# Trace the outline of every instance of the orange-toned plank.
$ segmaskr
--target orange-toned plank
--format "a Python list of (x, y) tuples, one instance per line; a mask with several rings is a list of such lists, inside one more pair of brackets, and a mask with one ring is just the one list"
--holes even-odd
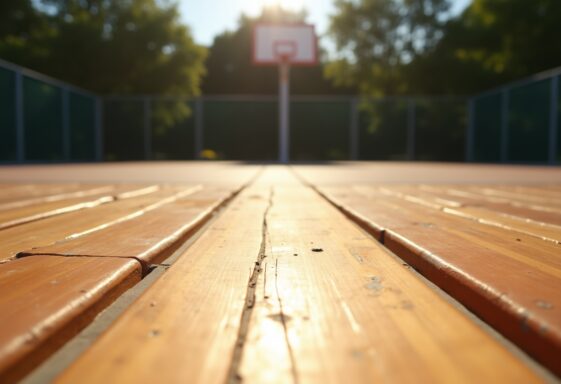
[(124, 291), (141, 279), (140, 264), (134, 260), (90, 258), (40, 257), (31, 257), (0, 265), (0, 334), (0, 381), (4, 383), (14, 382), (32, 369), (89, 323), (98, 313)]
[(0, 204), (23, 199), (35, 198), (46, 195), (60, 194), (80, 187), (82, 185), (78, 183), (62, 183), (54, 184), (50, 183), (34, 184), (12, 183), (0, 183)]
[(109, 185), (91, 185), (69, 184), (63, 184), (59, 185), (49, 185), (45, 186), (41, 185), (34, 185), (32, 190), (29, 191), (29, 195), (10, 194), (10, 196), (0, 199), (0, 210), (5, 210), (43, 203), (62, 200), (74, 197), (81, 197), (110, 191), (113, 187)]
[(250, 275), (254, 269), (261, 247), (264, 214), (268, 206), (269, 190), (252, 188), (241, 193), (225, 211), (169, 269), (150, 289), (146, 291), (58, 382), (98, 383), (110, 377), (113, 382), (222, 383), (226, 381), (239, 330)]
[(83, 195), (57, 201), (50, 201), (17, 208), (0, 211), (0, 230), (29, 222), (83, 209), (90, 208), (122, 198), (131, 197), (141, 194), (153, 192), (156, 186), (148, 186), (116, 185), (118, 186), (103, 187), (93, 192), (84, 191)]
[[(244, 353), (241, 376), (244, 382), (275, 382), (278, 376), (281, 382), (337, 382), (366, 383), (385, 382), (471, 382), (473, 376), (487, 382), (536, 381), (527, 368), (472, 322), (452, 307), (370, 238), (309, 189), (301, 187), (276, 188), (267, 224), (270, 246), (265, 260), (267, 271), (263, 289), (257, 289), (257, 300)], [(282, 344), (288, 344), (293, 370), (282, 366)], [(435, 319), (447, 319), (443, 323)]]
[[(470, 382), (474, 376), (487, 381), (505, 381), (534, 382), (538, 380), (528, 368), (477, 326), (440, 297), (372, 240), (309, 189), (301, 186), (274, 186), (270, 199), (270, 211), (265, 211), (267, 195), (248, 191), (255, 197), (245, 195), (225, 213), (109, 331), (67, 371), (58, 379), (59, 383), (98, 382), (107, 376), (118, 382), (182, 382), (221, 383), (234, 380), (262, 383), (271, 382), (374, 382), (381, 381)], [(250, 289), (245, 311), (242, 317), (243, 295), (248, 284)], [(243, 337), (237, 341), (242, 354), (233, 354), (237, 332)], [(232, 375), (226, 376), (234, 355)], [(248, 269), (253, 271), (253, 278), (247, 281)], [(259, 265), (253, 266), (257, 255), (261, 255)], [(244, 326), (238, 331), (240, 316)], [(266, 227), (262, 225), (264, 214)]]
[(430, 199), (435, 202), (450, 207), (476, 207), (501, 213), (514, 216), (527, 218), (531, 220), (550, 224), (561, 225), (561, 209), (557, 209), (545, 206), (538, 206), (534, 204), (522, 204), (508, 199), (500, 198), (489, 198), (465, 190), (460, 186), (433, 186), (423, 185), (415, 190), (416, 196)]
[(175, 200), (143, 214), (137, 217), (85, 235), (63, 241), (47, 246), (25, 251), (24, 254), (45, 254), (123, 257), (133, 257), (147, 264), (159, 262), (168, 256), (180, 240), (191, 233), (210, 218), (215, 211), (219, 207), (233, 195), (233, 189), (215, 187), (206, 189)]
[(116, 224), (122, 221), (129, 220), (196, 192), (200, 190), (201, 186), (183, 187), (163, 187), (150, 193), (117, 200), (107, 204), (103, 204), (89, 209), (72, 212), (64, 215), (59, 215), (9, 228), (0, 231), (0, 262), (14, 258), (18, 252), (35, 248), (47, 246), (58, 241), (62, 241), (69, 237), (78, 237)]
[[(375, 189), (381, 192), (390, 195), (396, 196), (405, 200), (437, 209), (449, 214), (455, 215), (478, 221), (484, 224), (492, 225), (534, 236), (546, 240), (561, 243), (561, 226), (538, 221), (522, 216), (518, 216), (512, 213), (505, 213), (475, 206), (450, 206), (449, 202), (444, 202), (428, 197), (421, 192), (414, 188), (392, 187), (383, 187)], [(561, 219), (561, 214), (555, 214), (556, 218)]]
[(330, 188), (319, 188), (327, 197), (347, 211), (381, 239), (384, 244), (438, 285), (454, 296), (471, 310), (557, 373), (561, 372), (556, 356), (561, 355), (561, 262), (559, 245), (517, 232), (450, 215), (433, 208), (378, 192), (374, 189)]

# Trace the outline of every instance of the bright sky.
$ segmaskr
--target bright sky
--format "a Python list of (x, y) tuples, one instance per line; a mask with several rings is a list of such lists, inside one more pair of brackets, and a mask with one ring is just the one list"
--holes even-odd
[[(308, 22), (316, 25), (316, 29), (320, 35), (326, 32), (329, 21), (329, 16), (333, 11), (333, 0), (218, 0), (178, 0), (180, 4), (180, 9), (184, 22), (190, 26), (197, 43), (210, 46), (214, 37), (226, 30), (235, 30), (239, 17), (243, 13), (253, 16), (259, 15), (262, 6), (280, 3), (284, 8), (296, 10), (306, 9), (308, 13)], [(470, 0), (453, 0), (453, 13), (460, 13), (470, 1)]]

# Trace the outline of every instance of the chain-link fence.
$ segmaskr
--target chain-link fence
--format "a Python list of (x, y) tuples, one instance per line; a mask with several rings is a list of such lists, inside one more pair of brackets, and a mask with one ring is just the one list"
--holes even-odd
[(91, 93), (67, 84), (0, 60), (0, 161), (11, 162), (93, 161), (101, 158), (101, 127), (99, 119), (99, 98)]
[[(11, 162), (162, 160), (185, 160), (203, 157), (229, 160), (274, 161), (278, 158), (278, 106), (276, 96), (206, 96), (194, 99), (158, 96), (116, 96), (100, 97), (72, 86), (0, 60), (0, 162)], [(559, 126), (559, 74), (554, 71), (471, 98), (457, 97), (393, 97), (364, 99), (351, 96), (292, 96), (290, 106), (290, 157), (292, 161), (359, 160), (400, 160), (553, 163), (561, 161)]]
[(468, 132), (467, 148), (468, 160), (479, 162), (526, 163), (546, 163), (555, 164), (561, 162), (561, 154), (559, 150), (561, 143), (559, 116), (561, 109), (559, 99), (559, 77), (561, 73), (561, 68), (539, 74), (530, 78), (479, 95), (470, 100), (469, 107), (471, 117)]

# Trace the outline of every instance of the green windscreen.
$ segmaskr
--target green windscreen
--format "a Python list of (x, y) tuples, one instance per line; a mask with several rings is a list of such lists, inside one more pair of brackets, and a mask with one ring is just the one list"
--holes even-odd
[(467, 120), (466, 101), (462, 100), (444, 99), (416, 99), (414, 103), (415, 107), (415, 160), (428, 161), (464, 161), (465, 157), (465, 143)]
[(506, 160), (516, 162), (548, 162), (548, 144), (549, 132), (551, 80), (545, 80), (512, 89), (509, 93), (508, 156)]
[(74, 161), (95, 161), (96, 155), (95, 108), (95, 98), (72, 92), (69, 92), (69, 119), (70, 141), (70, 159)]
[(16, 138), (16, 123), (15, 100), (15, 76), (14, 72), (1, 68), (0, 69), (0, 161), (16, 161)]
[(474, 160), (478, 162), (500, 162), (501, 158), (501, 99), (502, 101), (501, 93), (495, 93), (479, 97), (474, 102), (474, 135), (473, 140)]
[(152, 142), (152, 158), (156, 160), (187, 160), (195, 158), (194, 137), (195, 126), (194, 103), (183, 100), (153, 99), (151, 103), (151, 120)]
[(23, 77), (23, 97), (24, 119), (25, 143), (25, 159), (31, 161), (59, 161), (63, 160), (63, 131), (62, 126), (63, 122), (62, 111), (62, 92), (60, 88), (28, 77)]
[(203, 147), (216, 152), (221, 159), (230, 160), (276, 160), (278, 156), (278, 137), (277, 122), (278, 118), (277, 105), (276, 101), (208, 100), (204, 102), (203, 112), (204, 131), (203, 138)]
[(402, 160), (406, 158), (407, 146), (407, 102), (400, 100), (371, 100), (362, 102), (359, 108), (359, 158), (362, 160)]
[(349, 137), (350, 115), (350, 101), (314, 101), (295, 101), (290, 104), (290, 145), (291, 161), (311, 161), (344, 160), (349, 158)]
[(106, 160), (113, 161), (140, 160), (144, 159), (144, 123), (145, 119), (144, 102), (142, 99), (109, 99), (104, 102), (103, 112), (104, 130), (103, 128), (104, 148), (104, 156)]

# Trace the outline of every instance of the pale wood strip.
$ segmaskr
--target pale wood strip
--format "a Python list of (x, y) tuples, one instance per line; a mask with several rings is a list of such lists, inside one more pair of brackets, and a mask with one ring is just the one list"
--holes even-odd
[(78, 184), (74, 185), (63, 185), (65, 184), (51, 188), (45, 187), (39, 185), (35, 186), (38, 191), (36, 196), (11, 196), (0, 203), (0, 211), (24, 207), (32, 205), (63, 200), (76, 197), (82, 197), (111, 191), (114, 187), (110, 185), (82, 185)]
[(160, 262), (171, 254), (185, 237), (189, 235), (211, 218), (214, 212), (234, 195), (236, 191), (230, 188), (214, 187), (183, 196), (133, 218), (80, 236), (71, 238), (48, 246), (23, 251), (19, 256), (26, 256), (36, 254), (73, 255), (81, 255), (107, 257), (126, 257), (135, 258), (142, 262), (147, 268), (150, 264)]
[(7, 228), (50, 217), (80, 210), (90, 208), (122, 198), (130, 197), (146, 193), (150, 193), (154, 191), (154, 186), (123, 185), (117, 185), (92, 194), (88, 193), (82, 196), (69, 198), (64, 200), (41, 203), (23, 207), (0, 211), (0, 230)]
[(225, 211), (143, 296), (128, 309), (124, 314), (57, 382), (99, 383), (111, 378), (113, 382), (218, 383), (226, 382), (240, 326), (250, 276), (258, 259), (261, 247), (264, 215), (268, 205), (269, 189), (249, 188), (238, 196)]
[(69, 191), (69, 189), (74, 189), (85, 185), (83, 184), (66, 182), (68, 183), (49, 183), (35, 184), (13, 183), (0, 183), (0, 203), (15, 201), (23, 199), (34, 198), (51, 194), (57, 194)]
[(103, 204), (86, 210), (82, 210), (27, 223), (23, 225), (7, 228), (0, 232), (0, 263), (15, 257), (18, 252), (46, 246), (66, 239), (70, 237), (76, 238), (98, 230), (104, 229), (123, 221), (132, 219), (161, 206), (200, 190), (200, 186), (188, 186), (178, 187), (163, 187), (151, 193), (119, 199), (108, 204)]
[(117, 297), (141, 278), (141, 266), (136, 260), (87, 258), (45, 257), (32, 257), (0, 265), (0, 354), (0, 381), (4, 383), (15, 382), (31, 370), (88, 324), (97, 314)]
[[(452, 206), (436, 199), (428, 198), (417, 190), (408, 188), (398, 187), (382, 187), (377, 189), (383, 193), (395, 196), (416, 203), (434, 208), (450, 214), (478, 221), (484, 224), (497, 226), (506, 229), (516, 231), (557, 243), (561, 242), (561, 226), (542, 222), (510, 213), (504, 213), (474, 206)], [(561, 220), (561, 214), (556, 215), (556, 217)]]

